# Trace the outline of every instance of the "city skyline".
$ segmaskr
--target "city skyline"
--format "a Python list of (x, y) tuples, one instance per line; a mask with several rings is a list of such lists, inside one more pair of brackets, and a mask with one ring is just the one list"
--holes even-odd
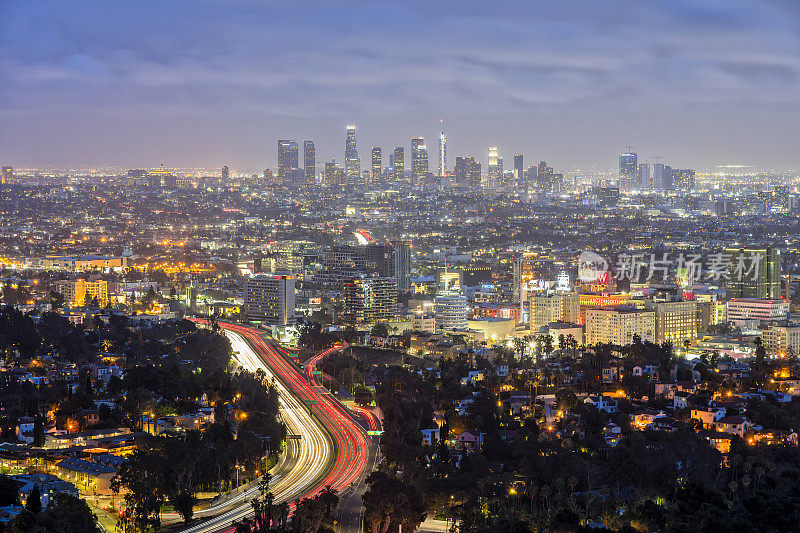
[[(627, 144), (657, 147), (659, 153), (701, 168), (731, 162), (765, 167), (800, 166), (794, 147), (800, 144), (798, 90), (798, 8), (788, 2), (729, 2), (719, 8), (710, 4), (676, 3), (665, 6), (577, 2), (556, 6), (511, 6), (501, 11), (476, 3), (427, 6), (382, 4), (309, 6), (305, 9), (243, 3), (161, 4), (132, 8), (47, 2), (6, 4), (2, 9), (4, 82), (0, 107), (6, 126), (0, 136), (0, 160), (18, 167), (54, 165), (213, 166), (225, 161), (241, 169), (274, 165), (274, 138), (317, 139), (317, 162), (341, 153), (340, 131), (347, 123), (356, 123), (363, 146), (398, 146), (398, 140), (422, 135), (433, 147), (443, 119), (451, 155), (483, 155), (487, 146), (499, 146), (505, 155), (518, 154), (571, 166), (596, 163), (613, 168), (617, 153)], [(299, 27), (321, 27), (310, 35)]]

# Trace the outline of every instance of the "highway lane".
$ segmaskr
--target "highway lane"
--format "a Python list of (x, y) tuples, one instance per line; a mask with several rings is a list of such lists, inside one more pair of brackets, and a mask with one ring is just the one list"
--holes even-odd
[[(280, 379), (273, 379), (277, 376), (245, 339), (245, 334), (223, 324), (224, 331), (230, 340), (236, 355), (236, 361), (243, 367), (252, 371), (263, 370), (270, 381), (274, 381), (280, 397), (281, 415), (287, 426), (288, 433), (301, 436), (299, 440), (290, 439), (287, 449), (292, 467), (286, 473), (276, 477), (269, 488), (274, 493), (276, 502), (291, 501), (299, 497), (304, 497), (318, 487), (319, 483), (331, 470), (332, 463), (335, 457), (336, 448), (330, 434), (317, 417), (313, 416), (302, 402)], [(182, 530), (188, 533), (204, 533), (229, 529), (233, 521), (240, 520), (252, 512), (249, 502), (257, 493), (257, 486), (221, 504), (226, 508), (236, 504), (235, 508)], [(199, 512), (197, 516), (207, 516), (220, 511), (218, 507)]]
[[(361, 426), (354, 421), (349, 411), (327, 393), (312, 385), (284, 358), (285, 350), (264, 341), (260, 331), (249, 327), (226, 323), (218, 323), (229, 336), (242, 366), (253, 369), (262, 368), (270, 377), (275, 376), (282, 387), (279, 391), (282, 401), (286, 400), (287, 409), (282, 411), (290, 433), (296, 433), (302, 435), (301, 446), (302, 462), (307, 467), (292, 469), (291, 474), (278, 480), (271, 488), (276, 497), (276, 502), (314, 496), (328, 486), (340, 494), (350, 490), (352, 484), (361, 479), (368, 465), (372, 443)], [(250, 506), (243, 501), (240, 507), (185, 530), (192, 533), (219, 531), (230, 527), (231, 522), (248, 515), (251, 511)], [(317, 436), (317, 429), (321, 429), (331, 446), (325, 446), (318, 442), (306, 447), (302, 445), (308, 438), (313, 443), (315, 437), (306, 437), (302, 431), (310, 426), (315, 428), (312, 434)]]
[(333, 437), (336, 444), (336, 456), (332, 470), (310, 494), (315, 494), (329, 485), (337, 492), (345, 489), (361, 476), (367, 464), (369, 445), (369, 439), (361, 426), (354, 421), (349, 412), (337, 401), (316, 386), (311, 385), (283, 356), (278, 348), (262, 340), (259, 330), (225, 323), (222, 327), (228, 327), (243, 333), (267, 363), (300, 399), (310, 404), (310, 409), (320, 420)]

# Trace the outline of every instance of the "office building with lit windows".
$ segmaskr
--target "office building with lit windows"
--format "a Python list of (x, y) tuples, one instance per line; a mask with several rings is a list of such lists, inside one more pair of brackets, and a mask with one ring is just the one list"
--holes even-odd
[(295, 284), (296, 280), (294, 275), (275, 274), (271, 275), (265, 274), (260, 274), (245, 280), (244, 312), (246, 320), (259, 322), (269, 325), (284, 326), (294, 322), (295, 298)]
[(313, 140), (304, 140), (304, 168), (305, 180), (307, 184), (312, 184), (315, 182), (316, 174), (316, 159), (315, 144)]
[(342, 290), (344, 301), (343, 319), (345, 323), (352, 325), (367, 323), (385, 322), (394, 317), (397, 309), (397, 284), (394, 278), (385, 276), (361, 274), (344, 282)]
[(278, 181), (282, 183), (289, 182), (292, 178), (292, 170), (299, 168), (298, 165), (298, 143), (294, 140), (282, 139), (278, 141)]

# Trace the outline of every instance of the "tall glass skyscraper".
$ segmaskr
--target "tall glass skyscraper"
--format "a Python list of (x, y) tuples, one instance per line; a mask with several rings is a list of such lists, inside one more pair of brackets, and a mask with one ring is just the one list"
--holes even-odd
[(381, 147), (373, 147), (371, 153), (371, 166), (372, 172), (371, 176), (373, 184), (373, 187), (377, 182), (378, 178), (382, 171), (382, 151)]
[(391, 158), (391, 166), (393, 170), (395, 182), (399, 182), (403, 180), (404, 174), (404, 147), (396, 147), (393, 152)]
[(619, 185), (621, 190), (630, 190), (636, 187), (638, 168), (638, 157), (636, 153), (629, 152), (620, 154), (619, 159)]
[(499, 147), (488, 147), (487, 174), (487, 187), (490, 189), (499, 189), (502, 175), (502, 168), (500, 164), (499, 151)]
[(298, 168), (298, 144), (296, 140), (282, 139), (278, 141), (278, 178), (281, 183), (286, 182), (291, 180), (292, 174), (292, 170)]
[(524, 171), (523, 155), (518, 154), (513, 157), (514, 165), (514, 172), (515, 186), (521, 188), (525, 188)]
[(446, 137), (444, 131), (440, 131), (439, 142), (439, 176), (442, 177), (446, 174), (447, 162), (446, 141), (447, 143)]
[(304, 140), (304, 171), (307, 184), (313, 184), (315, 181), (315, 174), (316, 176), (315, 167), (316, 163), (315, 156), (315, 144), (313, 140)]
[(361, 181), (360, 162), (356, 146), (356, 127), (353, 125), (348, 125), (345, 149), (345, 172), (348, 186), (354, 187), (358, 187)]

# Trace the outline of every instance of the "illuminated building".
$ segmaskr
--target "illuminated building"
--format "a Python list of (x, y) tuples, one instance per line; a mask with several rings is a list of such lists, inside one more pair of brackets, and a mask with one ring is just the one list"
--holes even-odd
[(694, 189), (695, 177), (695, 170), (689, 169), (675, 169), (672, 171), (673, 177), (673, 185), (677, 188), (686, 191)]
[(270, 325), (286, 325), (292, 323), (294, 319), (295, 299), (295, 275), (269, 275), (261, 274), (245, 280), (244, 312), (246, 320), (259, 322)]
[(304, 140), (304, 171), (306, 184), (310, 185), (314, 184), (316, 175), (316, 169), (315, 144), (313, 140)]
[(382, 152), (381, 147), (373, 147), (371, 153), (371, 171), (372, 185), (374, 186), (377, 182), (382, 171)]
[(291, 169), (298, 169), (298, 143), (294, 140), (278, 139), (278, 172), (277, 176), (280, 183), (288, 183), (291, 179)]
[(514, 168), (514, 187), (525, 188), (526, 186), (524, 177), (525, 175), (524, 170), (523, 155), (518, 154), (513, 156)]
[(394, 253), (393, 252), (394, 269), (394, 276), (397, 283), (397, 287), (400, 292), (407, 292), (411, 290), (410, 281), (411, 257), (411, 241), (397, 241), (393, 243)]
[(638, 169), (638, 157), (636, 153), (629, 152), (620, 154), (619, 159), (619, 187), (623, 190), (629, 190), (637, 188), (636, 180)]
[(766, 350), (774, 356), (784, 357), (791, 352), (796, 356), (800, 353), (800, 325), (780, 326), (776, 325), (772, 325), (762, 332), (762, 339)]
[(652, 184), (652, 188), (656, 190), (662, 190), (666, 189), (666, 178), (665, 165), (661, 163), (656, 163), (653, 165)]
[(477, 305), (473, 308), (471, 315), (471, 319), (482, 318), (495, 318), (512, 319), (516, 325), (522, 321), (522, 315), (520, 307), (516, 305), (505, 303), (484, 302)]
[(221, 174), (221, 178), (223, 182), (227, 182), (229, 178), (229, 168), (227, 165), (222, 167)]
[(0, 179), (2, 182), (2, 184), (7, 184), (12, 182), (14, 178), (13, 166), (3, 166), (0, 175)]
[(643, 191), (648, 190), (652, 190), (653, 186), (651, 172), (651, 166), (647, 163), (643, 163), (638, 165), (638, 169), (637, 174), (639, 189)]
[(455, 163), (455, 174), (456, 184), (461, 187), (465, 187), (471, 190), (479, 190), (481, 185), (481, 164), (475, 161), (474, 157), (457, 157)]
[(39, 268), (46, 270), (62, 270), (74, 272), (99, 271), (108, 272), (115, 271), (119, 272), (124, 270), (128, 265), (128, 258), (124, 256), (110, 256), (87, 255), (83, 256), (47, 256), (39, 260)]
[(401, 182), (404, 177), (404, 147), (396, 147), (393, 152), (390, 158), (390, 165), (393, 171), (393, 177), (395, 182)]
[(548, 166), (545, 161), (540, 161), (537, 167), (536, 174), (536, 181), (537, 189), (541, 192), (551, 192), (555, 180), (555, 176), (553, 168)]
[(586, 345), (590, 346), (599, 343), (608, 343), (623, 346), (630, 344), (634, 336), (651, 342), (655, 342), (656, 322), (656, 312), (623, 306), (612, 308), (606, 308), (590, 309), (586, 311)]
[(445, 177), (447, 170), (447, 157), (446, 146), (447, 140), (444, 131), (440, 131), (439, 142), (439, 171), (438, 173), (439, 177)]
[(411, 159), (412, 183), (416, 186), (422, 186), (426, 179), (429, 167), (428, 162), (428, 153), (422, 137), (413, 137), (411, 140)]
[(353, 325), (364, 323), (371, 323), (389, 320), (394, 317), (397, 307), (397, 284), (394, 278), (376, 275), (369, 276), (363, 274), (346, 281), (343, 285), (344, 306), (343, 319), (346, 323)]
[(670, 342), (673, 346), (680, 347), (687, 340), (692, 341), (697, 338), (698, 324), (698, 310), (697, 303), (693, 301), (681, 301), (660, 303), (655, 306), (656, 314), (656, 343)]
[(781, 255), (780, 250), (770, 247), (763, 248), (751, 248), (725, 249), (724, 253), (729, 257), (728, 270), (728, 278), (726, 284), (726, 293), (729, 298), (744, 298), (777, 299), (781, 297)]
[(92, 282), (81, 279), (75, 280), (61, 280), (56, 282), (57, 289), (63, 296), (67, 305), (75, 307), (80, 307), (89, 304), (95, 297), (99, 306), (104, 308), (108, 303), (108, 284), (105, 280), (100, 280)]
[(436, 319), (436, 327), (437, 331), (445, 330), (464, 329), (468, 326), (469, 307), (467, 298), (462, 295), (456, 290), (450, 291), (440, 291), (434, 300), (434, 307)]
[(324, 172), (326, 184), (331, 187), (340, 187), (344, 185), (345, 181), (344, 169), (337, 165), (335, 161), (325, 163), (325, 168)]
[(499, 151), (498, 147), (488, 147), (487, 172), (487, 188), (492, 189), (496, 189), (500, 187), (502, 176), (502, 165), (499, 156)]
[(345, 175), (348, 186), (352, 188), (359, 188), (363, 185), (361, 182), (360, 158), (359, 160), (356, 144), (356, 127), (353, 125), (348, 125), (346, 129), (345, 162)]
[(789, 313), (789, 302), (779, 299), (734, 298), (727, 302), (727, 320), (738, 325), (742, 325), (749, 321), (757, 321), (760, 325), (771, 323), (784, 321), (788, 319)]
[(551, 294), (535, 294), (528, 299), (529, 305), (529, 319), (530, 329), (532, 333), (538, 332), (542, 328), (553, 322), (564, 322), (577, 323), (580, 297), (576, 292), (558, 292)]
[(603, 307), (625, 305), (631, 303), (630, 294), (607, 294), (580, 294), (579, 299), (579, 315), (578, 324), (585, 324), (586, 310)]

